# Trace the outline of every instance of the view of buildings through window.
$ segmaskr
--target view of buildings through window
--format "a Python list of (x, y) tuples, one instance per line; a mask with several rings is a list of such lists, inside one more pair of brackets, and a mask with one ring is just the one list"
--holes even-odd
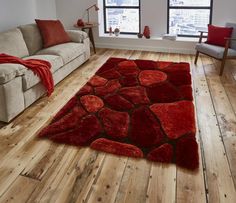
[(169, 0), (169, 16), (168, 23), (169, 33), (174, 34), (176, 34), (186, 36), (194, 36), (199, 35), (199, 30), (207, 30), (207, 26), (211, 21), (211, 0)]
[(140, 15), (139, 0), (104, 0), (105, 16), (105, 32), (109, 32), (109, 29), (111, 26), (113, 31), (115, 28), (119, 28), (121, 33), (137, 33), (139, 32), (140, 22), (140, 18), (139, 20)]

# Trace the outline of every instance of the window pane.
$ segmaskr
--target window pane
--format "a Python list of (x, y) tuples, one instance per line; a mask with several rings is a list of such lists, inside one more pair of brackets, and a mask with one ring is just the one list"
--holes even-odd
[(210, 6), (210, 4), (211, 0), (170, 0), (170, 6)]
[(139, 6), (139, 0), (106, 0), (106, 6)]
[(207, 26), (209, 23), (210, 14), (210, 10), (208, 9), (170, 9), (169, 24), (169, 33), (175, 34), (186, 35), (199, 35), (199, 30), (207, 30)]
[(120, 32), (124, 32), (137, 33), (139, 32), (139, 9), (114, 9), (108, 8), (110, 9), (106, 9), (106, 14), (107, 18), (106, 25), (107, 32), (109, 31), (109, 27), (111, 26), (113, 31), (116, 27), (120, 29)]

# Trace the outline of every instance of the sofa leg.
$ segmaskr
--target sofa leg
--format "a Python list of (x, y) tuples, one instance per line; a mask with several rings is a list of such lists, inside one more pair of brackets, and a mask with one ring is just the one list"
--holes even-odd
[(227, 59), (223, 59), (221, 63), (220, 72), (220, 76), (222, 76), (225, 64), (226, 60)]
[(199, 58), (199, 51), (197, 51), (195, 57), (194, 65), (195, 64), (197, 64), (198, 56)]

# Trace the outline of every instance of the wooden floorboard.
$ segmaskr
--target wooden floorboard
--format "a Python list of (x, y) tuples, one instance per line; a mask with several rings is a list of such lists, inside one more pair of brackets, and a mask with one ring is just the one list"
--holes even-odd
[[(84, 64), (56, 86), (55, 90), (50, 98), (44, 97), (37, 101), (16, 118), (8, 124), (0, 123), (0, 202), (78, 202), (129, 203), (184, 202), (236, 203), (235, 185), (236, 181), (236, 83), (235, 79), (236, 71), (236, 66), (234, 62), (227, 65), (223, 76), (219, 78), (219, 63), (209, 58), (200, 56), (197, 66), (193, 64), (194, 56), (190, 55), (172, 54), (130, 50), (98, 49), (96, 54), (92, 55), (89, 61)], [(88, 148), (82, 148), (62, 145), (53, 143), (47, 140), (40, 140), (36, 138), (37, 133), (48, 123), (58, 111), (86, 82), (109, 57), (123, 57), (133, 59), (144, 59), (181, 62), (182, 61), (189, 62), (191, 66), (196, 113), (197, 129), (196, 137), (199, 144), (199, 150), (200, 166), (198, 171), (193, 172), (177, 167), (173, 164), (152, 163), (148, 161), (116, 156), (95, 151)]]

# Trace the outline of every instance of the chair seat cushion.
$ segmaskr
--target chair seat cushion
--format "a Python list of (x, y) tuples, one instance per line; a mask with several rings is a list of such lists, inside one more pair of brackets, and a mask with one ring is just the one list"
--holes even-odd
[(77, 43), (71, 42), (70, 43), (66, 43), (58, 45), (53, 46), (45, 49), (43, 49), (36, 53), (38, 55), (54, 55), (61, 56), (63, 60), (64, 64), (66, 64), (77, 57), (81, 55), (85, 50), (85, 45), (81, 43)]
[[(220, 46), (212, 45), (204, 43), (197, 43), (195, 49), (200, 52), (211, 56), (218, 59), (222, 59), (223, 57), (224, 52), (225, 48)], [(228, 56), (227, 54), (228, 58), (230, 55), (231, 57), (234, 56), (236, 57), (236, 50), (232, 49), (228, 49)]]
[[(26, 59), (38, 59), (45, 60), (50, 62), (52, 67), (51, 68), (51, 72), (53, 73), (63, 66), (63, 61), (61, 57), (60, 56), (52, 55), (34, 55), (32, 56), (23, 58)], [(32, 87), (38, 83), (40, 82), (40, 78), (36, 75), (30, 70), (28, 68), (22, 77), (23, 89), (25, 91)]]

